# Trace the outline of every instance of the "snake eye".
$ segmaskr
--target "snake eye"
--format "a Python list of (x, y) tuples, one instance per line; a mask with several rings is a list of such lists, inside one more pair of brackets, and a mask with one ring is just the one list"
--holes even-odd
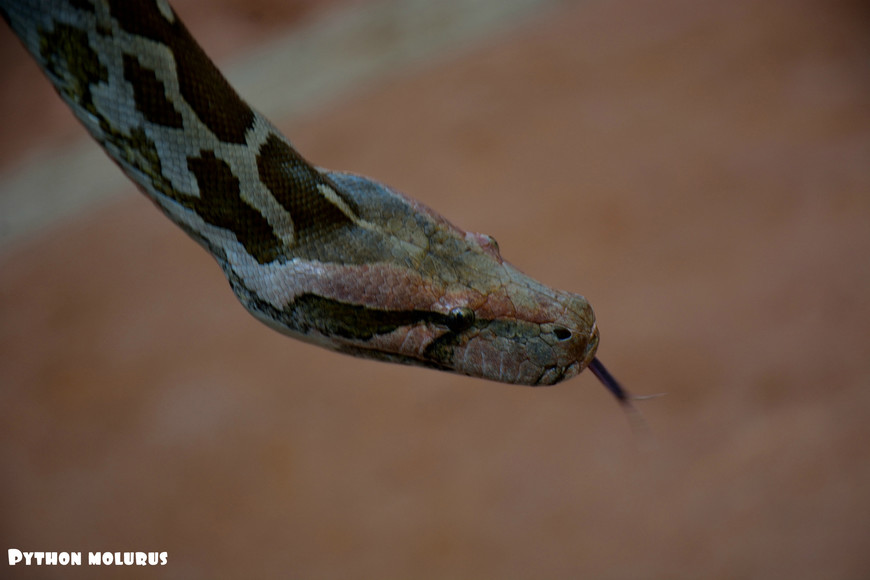
[(564, 341), (570, 339), (572, 335), (571, 331), (565, 328), (561, 327), (556, 327), (552, 330), (555, 336), (559, 341)]
[(475, 319), (475, 313), (471, 308), (465, 307), (458, 307), (451, 310), (448, 315), (446, 324), (451, 331), (456, 333), (461, 332), (469, 328), (473, 323)]

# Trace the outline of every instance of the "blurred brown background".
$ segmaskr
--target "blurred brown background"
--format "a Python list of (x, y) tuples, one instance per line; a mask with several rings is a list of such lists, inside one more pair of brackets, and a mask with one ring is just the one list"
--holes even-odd
[[(865, 3), (827, 0), (609, 2), (595, 0), (549, 4), (512, 31), (489, 36), (468, 49), (353, 91), (290, 123), (275, 119), (303, 152), (319, 165), (364, 173), (396, 186), (468, 229), (494, 234), (508, 260), (546, 283), (585, 294), (596, 309), (602, 331), (601, 359), (637, 393), (669, 393), (641, 405), (653, 437), (635, 436), (617, 405), (589, 374), (547, 390), (513, 387), (335, 355), (275, 334), (242, 312), (213, 261), (131, 188), (124, 195), (2, 249), (0, 267), (0, 549), (90, 551), (168, 551), (168, 566), (156, 568), (6, 568), (0, 576), (28, 578), (870, 578), (870, 20)], [(8, 171), (36, 150), (79, 138), (82, 133), (3, 26), (0, 167)], [(225, 2), (208, 7), (178, 1), (178, 11), (210, 52), (222, 58), (356, 3)]]

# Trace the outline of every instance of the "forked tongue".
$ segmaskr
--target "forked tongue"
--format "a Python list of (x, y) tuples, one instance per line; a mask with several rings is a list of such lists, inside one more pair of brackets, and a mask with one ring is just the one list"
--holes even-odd
[(631, 397), (616, 379), (610, 373), (596, 356), (588, 366), (588, 367), (599, 380), (619, 401), (622, 405), (630, 405), (629, 400)]
[(646, 396), (635, 396), (626, 391), (622, 386), (610, 373), (596, 356), (589, 364), (588, 367), (599, 380), (616, 398), (629, 415), (633, 429), (637, 432), (649, 433), (648, 427), (641, 414), (631, 402), (634, 400), (644, 400), (665, 395), (664, 393)]

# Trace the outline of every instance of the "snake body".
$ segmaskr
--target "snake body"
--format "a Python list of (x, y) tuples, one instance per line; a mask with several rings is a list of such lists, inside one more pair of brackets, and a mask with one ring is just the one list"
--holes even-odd
[(593, 311), (583, 296), (550, 288), (528, 277), (502, 259), (497, 244), (490, 236), (465, 232), (425, 206), (378, 182), (357, 175), (320, 169), (307, 162), (269, 121), (246, 104), (228, 83), (187, 30), (166, 0), (0, 0), (0, 12), (78, 119), (131, 180), (172, 220), (216, 259), (241, 303), (251, 314), (282, 333), (351, 355), (430, 367), (517, 385), (550, 385), (574, 376), (588, 366), (624, 402), (626, 394), (595, 357), (600, 337)]

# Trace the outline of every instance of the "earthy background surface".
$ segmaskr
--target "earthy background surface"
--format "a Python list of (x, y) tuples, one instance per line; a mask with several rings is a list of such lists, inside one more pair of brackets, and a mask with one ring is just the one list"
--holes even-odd
[[(596, 309), (602, 330), (601, 357), (624, 383), (639, 393), (669, 393), (642, 406), (655, 440), (634, 436), (620, 409), (590, 375), (547, 390), (510, 387), (445, 374), (350, 359), (283, 338), (243, 313), (211, 259), (130, 188), (129, 194), (2, 251), (0, 265), (0, 547), (26, 550), (169, 551), (169, 565), (156, 569), (4, 569), (6, 577), (577, 578), (860, 578), (870, 576), (870, 258), (870, 15), (861, 2), (820, 1), (596, 1), (560, 4), (478, 48), (355, 92), (283, 128), (317, 164), (365, 173), (403, 189), (466, 228), (495, 235), (508, 259), (542, 281), (586, 294)], [(13, 167), (32, 148), (77, 137), (78, 130), (53, 97), (2, 30), (2, 167)], [(238, 45), (318, 15), (255, 19), (229, 4), (204, 17), (187, 1), (178, 8), (200, 38), (238, 37)], [(42, 127), (54, 132), (31, 138), (27, 118), (32, 102), (48, 107)]]

